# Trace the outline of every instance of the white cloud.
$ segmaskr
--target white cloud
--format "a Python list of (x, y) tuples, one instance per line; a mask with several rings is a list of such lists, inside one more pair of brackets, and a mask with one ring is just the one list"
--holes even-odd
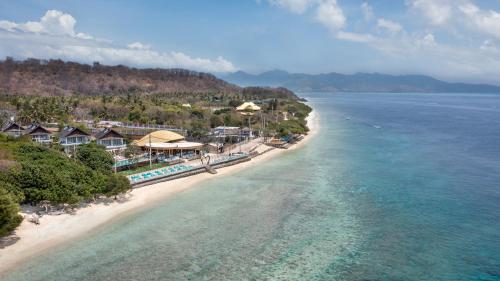
[[(482, 9), (471, 0), (404, 0), (410, 10), (417, 13), (409, 14), (424, 19), (425, 28), (420, 30), (411, 26), (407, 29), (400, 23), (383, 18), (379, 18), (376, 23), (376, 28), (368, 26), (375, 17), (372, 8), (367, 0), (360, 6), (365, 22), (357, 22), (351, 29), (347, 28), (347, 18), (336, 0), (310, 0), (304, 9), (298, 7), (294, 12), (301, 13), (312, 10), (317, 21), (329, 29), (334, 37), (339, 40), (361, 43), (378, 52), (372, 55), (372, 61), (363, 62), (362, 70), (371, 67), (377, 71), (387, 71), (391, 69), (396, 73), (423, 73), (451, 80), (473, 80), (485, 82), (497, 81), (500, 74), (500, 44), (498, 48), (493, 40), (484, 37), (485, 34), (495, 39), (500, 37), (500, 13), (493, 10)], [(376, 32), (377, 28), (389, 31), (387, 32)], [(443, 38), (436, 38), (435, 34), (443, 34)], [(450, 40), (450, 36), (455, 36), (457, 40)], [(467, 29), (474, 31), (467, 33)]]
[(463, 46), (444, 44), (439, 42), (432, 33), (425, 33), (421, 34), (402, 34), (398, 37), (386, 38), (374, 38), (374, 40), (366, 42), (367, 45), (381, 52), (378, 56), (382, 59), (377, 66), (378, 71), (384, 68), (386, 72), (391, 67), (395, 73), (407, 72), (405, 73), (422, 73), (435, 76), (453, 81), (463, 81), (488, 82), (497, 81), (497, 78), (500, 74), (500, 51), (491, 40), (486, 40), (481, 47), (470, 48)]
[(429, 33), (425, 35), (424, 36), (419, 38), (417, 37), (415, 41), (418, 45), (423, 46), (435, 46), (436, 44), (435, 38), (433, 34), (431, 33)]
[(0, 28), (6, 30), (10, 32), (15, 32), (15, 30), (17, 26), (17, 24), (13, 22), (3, 20), (1, 21), (0, 22)]
[[(55, 35), (60, 35), (77, 36), (74, 29), (76, 22), (75, 18), (69, 14), (64, 13), (60, 11), (54, 10), (48, 10), (44, 16), (38, 21), (29, 21), (25, 23), (18, 23), (7, 21), (0, 21), (0, 27), (7, 30), (11, 32), (20, 31), (38, 33), (45, 33)], [(81, 37), (85, 34), (80, 34)]]
[(361, 7), (364, 17), (366, 21), (370, 21), (374, 17), (373, 8), (367, 2), (363, 2), (365, 3), (362, 3)]
[(491, 51), (498, 52), (499, 50), (495, 43), (495, 42), (491, 41), (493, 40), (487, 39), (488, 40), (484, 40), (480, 47), (481, 50), (486, 51)]
[(403, 27), (399, 23), (389, 20), (383, 19), (385, 18), (380, 18), (379, 20), (378, 18), (377, 25), (378, 27), (383, 28), (394, 34), (396, 34), (402, 31), (403, 31)]
[(71, 60), (89, 63), (96, 61), (106, 64), (123, 64), (142, 67), (186, 68), (199, 71), (218, 72), (231, 72), (236, 70), (233, 64), (222, 57), (211, 59), (192, 57), (181, 52), (160, 52), (152, 50), (150, 45), (137, 42), (132, 43), (127, 46), (120, 46), (110, 43), (111, 41), (94, 39), (91, 35), (75, 31), (76, 20), (70, 15), (56, 10), (50, 10), (37, 22), (16, 23), (9, 21), (0, 21), (0, 57), (12, 56), (18, 58), (37, 58), (44, 59), (59, 58), (65, 60)]
[(147, 44), (144, 44), (140, 42), (135, 42), (130, 44), (129, 44), (126, 46), (130, 49), (137, 50), (147, 50), (151, 49), (151, 45)]
[(459, 6), (459, 10), (463, 12), (466, 15), (471, 17), (477, 15), (480, 11), (480, 9), (478, 7), (471, 3), (466, 3), (464, 4)]
[(79, 32), (81, 33), (77, 33), (76, 36), (77, 38), (91, 40), (89, 39), (94, 39), (93, 36), (89, 35), (90, 34)]
[(408, 3), (411, 7), (416, 9), (423, 13), (432, 24), (438, 26), (444, 25), (448, 22), (452, 15), (452, 6), (448, 0), (408, 0), (407, 4)]
[(342, 10), (338, 5), (336, 0), (322, 0), (319, 4), (316, 11), (316, 19), (325, 26), (332, 31), (336, 31), (344, 27), (346, 22), (346, 18)]
[(314, 0), (268, 0), (271, 4), (282, 7), (287, 9), (293, 13), (301, 14), (305, 12), (313, 3), (313, 2), (317, 2)]
[(356, 42), (361, 43), (366, 43), (371, 42), (377, 40), (375, 39), (377, 38), (370, 34), (355, 33), (342, 31), (340, 31), (336, 34), (336, 38), (339, 39), (343, 40)]
[(315, 19), (330, 30), (330, 31), (334, 32), (344, 27), (346, 22), (346, 18), (342, 10), (337, 3), (337, 0), (268, 0), (269, 3), (286, 9), (293, 13), (302, 14), (306, 12), (309, 8), (314, 7), (315, 9)]
[(486, 34), (492, 35), (500, 39), (500, 13), (492, 10), (482, 10), (477, 6), (471, 3), (466, 3), (459, 6), (459, 10), (465, 15), (466, 19), (466, 23), (476, 30), (477, 30)]

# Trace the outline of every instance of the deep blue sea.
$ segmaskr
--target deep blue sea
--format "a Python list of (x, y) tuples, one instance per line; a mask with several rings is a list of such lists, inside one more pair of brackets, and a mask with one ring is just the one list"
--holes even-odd
[(500, 95), (466, 94), (374, 94), (323, 93), (305, 94), (319, 114), (321, 121), (321, 132), (304, 147), (256, 167), (227, 177), (214, 179), (174, 196), (151, 208), (119, 220), (88, 236), (35, 258), (7, 276), (4, 280), (482, 280), (500, 280)]

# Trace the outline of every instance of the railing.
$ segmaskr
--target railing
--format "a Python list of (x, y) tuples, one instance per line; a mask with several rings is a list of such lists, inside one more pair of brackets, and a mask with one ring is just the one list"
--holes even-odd
[[(159, 182), (192, 175), (207, 171), (206, 166), (202, 164), (195, 165), (181, 164), (173, 165), (155, 169), (148, 171), (126, 176), (134, 187), (137, 187), (156, 182)], [(248, 161), (251, 159), (247, 153), (238, 153), (232, 155), (220, 156), (212, 160), (215, 160), (208, 165), (213, 168), (219, 168), (239, 163), (243, 161)]]
[(123, 125), (118, 126), (119, 128), (132, 129), (154, 130), (167, 130), (174, 131), (183, 132), (186, 130), (184, 129), (168, 125), (148, 124), (143, 124), (125, 123), (121, 124)]
[(89, 140), (77, 141), (70, 141), (62, 140), (61, 139), (60, 144), (64, 146), (66, 145), (70, 146), (68, 145), (77, 145), (86, 144), (90, 142)]

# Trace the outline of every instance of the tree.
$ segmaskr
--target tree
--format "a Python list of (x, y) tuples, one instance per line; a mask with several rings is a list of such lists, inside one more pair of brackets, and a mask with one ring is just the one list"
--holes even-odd
[(210, 118), (210, 127), (213, 128), (220, 126), (224, 124), (222, 117), (218, 115), (212, 115)]
[(236, 107), (242, 104), (243, 102), (239, 100), (230, 100), (228, 104), (231, 107)]
[(138, 161), (137, 156), (142, 153), (142, 149), (137, 146), (133, 145), (128, 145), (124, 152), (124, 156), (129, 159), (128, 160), (131, 167), (135, 167)]
[(13, 231), (22, 221), (22, 217), (18, 214), (20, 210), (19, 205), (15, 200), (13, 196), (4, 188), (0, 186), (0, 237), (7, 235)]
[(281, 137), (282, 136), (287, 136), (291, 134), (305, 134), (309, 131), (305, 123), (305, 121), (293, 120), (287, 120), (277, 124), (277, 130)]
[(108, 177), (106, 185), (102, 187), (101, 193), (109, 197), (114, 195), (116, 200), (116, 195), (127, 191), (132, 188), (131, 187), (129, 180), (124, 176), (119, 174), (112, 174)]
[(112, 170), (112, 166), (114, 161), (111, 155), (101, 146), (100, 146), (93, 143), (79, 146), (76, 152), (76, 159), (78, 160), (86, 166), (93, 170), (106, 174), (110, 173)]
[(193, 120), (191, 123), (191, 128), (187, 130), (189, 131), (187, 133), (191, 138), (198, 139), (199, 139), (206, 135), (206, 134), (208, 130), (207, 126), (204, 121), (205, 120)]

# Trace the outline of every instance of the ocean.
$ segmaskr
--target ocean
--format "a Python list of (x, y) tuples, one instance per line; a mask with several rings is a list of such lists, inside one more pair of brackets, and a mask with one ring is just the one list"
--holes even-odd
[(304, 93), (320, 116), (320, 132), (304, 146), (260, 165), (227, 177), (210, 180), (147, 209), (118, 220), (78, 240), (35, 257), (6, 276), (4, 280), (427, 280), (500, 280), (500, 95), (467, 94)]

